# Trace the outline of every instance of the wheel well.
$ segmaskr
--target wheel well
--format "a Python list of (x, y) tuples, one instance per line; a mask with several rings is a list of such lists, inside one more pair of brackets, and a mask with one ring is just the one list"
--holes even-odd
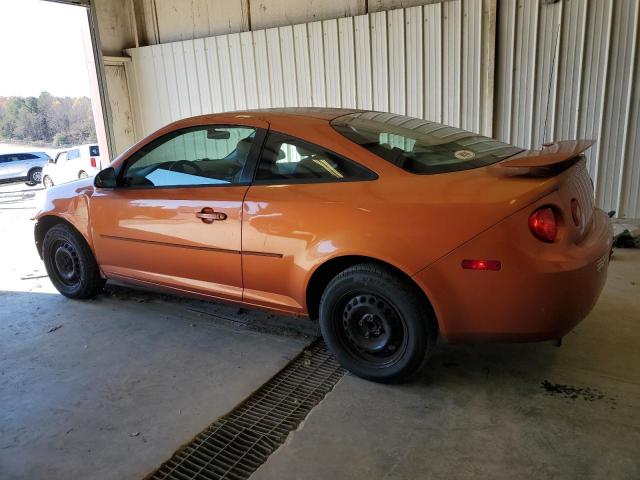
[(386, 262), (371, 257), (363, 256), (342, 256), (329, 260), (316, 269), (312, 275), (307, 286), (306, 295), (307, 308), (310, 317), (314, 319), (318, 319), (320, 301), (325, 288), (332, 279), (341, 272), (354, 265), (364, 263), (375, 263), (383, 266), (397, 275), (407, 280), (424, 301), (425, 307), (431, 310), (435, 320), (435, 313), (430, 301), (422, 289), (417, 285), (413, 279), (401, 270), (394, 266)]
[(36, 224), (34, 230), (34, 234), (36, 246), (40, 258), (42, 258), (42, 247), (45, 235), (48, 230), (57, 224), (64, 223), (76, 230), (74, 226), (69, 222), (59, 217), (52, 215), (48, 215), (39, 219)]

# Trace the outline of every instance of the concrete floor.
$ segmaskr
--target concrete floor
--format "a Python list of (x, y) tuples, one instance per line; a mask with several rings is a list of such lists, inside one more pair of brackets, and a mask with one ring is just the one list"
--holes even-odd
[(417, 381), (404, 386), (382, 386), (347, 375), (307, 418), (304, 424), (254, 475), (254, 479), (413, 479), (417, 478), (444, 479), (480, 478), (503, 479), (578, 478), (583, 479), (640, 479), (640, 295), (640, 250), (616, 250), (605, 291), (592, 313), (567, 337), (560, 348), (549, 343), (516, 345), (440, 346)]
[[(33, 248), (30, 215), (34, 212), (32, 199), (0, 203), (0, 479), (140, 478), (166, 460), (172, 452), (266, 381), (304, 346), (316, 329), (308, 323), (202, 302), (185, 301), (123, 288), (110, 288), (109, 293), (89, 302), (72, 302), (55, 293)], [(640, 478), (640, 251), (617, 250), (604, 294), (591, 315), (566, 337), (561, 349), (551, 344), (459, 346), (440, 345), (417, 380), (405, 386), (382, 386), (347, 375), (253, 476), (260, 479), (427, 478)]]
[[(0, 209), (0, 264), (2, 268), (0, 275), (0, 479), (106, 479), (141, 478), (156, 468), (178, 448), (249, 395), (292, 359), (311, 340), (303, 335), (277, 335), (252, 331), (250, 322), (262, 318), (256, 313), (237, 313), (239, 309), (200, 302), (181, 302), (157, 295), (111, 287), (109, 293), (89, 302), (70, 301), (57, 293), (47, 278), (33, 246), (29, 216), (34, 211), (22, 204)], [(286, 322), (280, 333), (290, 334)], [(271, 319), (262, 313), (267, 326)]]

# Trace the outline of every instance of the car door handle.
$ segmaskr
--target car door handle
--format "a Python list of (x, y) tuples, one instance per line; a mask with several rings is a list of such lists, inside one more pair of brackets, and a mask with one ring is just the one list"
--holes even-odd
[(195, 216), (200, 219), (205, 223), (210, 224), (216, 221), (221, 221), (226, 219), (227, 215), (222, 212), (215, 212), (211, 207), (204, 207), (201, 211), (196, 213)]

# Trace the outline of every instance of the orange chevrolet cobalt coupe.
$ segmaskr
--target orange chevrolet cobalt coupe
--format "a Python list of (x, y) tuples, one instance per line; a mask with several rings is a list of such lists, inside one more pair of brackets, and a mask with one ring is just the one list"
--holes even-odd
[(285, 313), (318, 318), (325, 341), (344, 367), (368, 380), (401, 381), (417, 370), (440, 336), (451, 342), (490, 341), (533, 341), (561, 338), (586, 316), (598, 298), (606, 278), (613, 233), (606, 213), (594, 207), (593, 188), (582, 153), (593, 144), (589, 141), (556, 142), (539, 151), (527, 151), (453, 127), (388, 113), (329, 109), (284, 109), (207, 115), (179, 121), (157, 131), (129, 149), (95, 177), (52, 188), (36, 218), (35, 241), (54, 286), (69, 298), (84, 299), (97, 295), (107, 278)]

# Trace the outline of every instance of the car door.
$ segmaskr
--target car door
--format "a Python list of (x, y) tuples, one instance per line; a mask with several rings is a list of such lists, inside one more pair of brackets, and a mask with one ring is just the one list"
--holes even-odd
[(64, 170), (66, 166), (67, 160), (67, 152), (63, 151), (58, 153), (48, 169), (47, 168), (46, 174), (50, 176), (54, 184), (57, 185), (65, 182)]
[(144, 146), (125, 161), (118, 174), (118, 187), (111, 189), (97, 188), (91, 199), (90, 210), (93, 243), (98, 262), (107, 276), (164, 286), (230, 300), (242, 300), (241, 240), (242, 203), (252, 175), (267, 123), (247, 120), (243, 125), (225, 124), (196, 126), (177, 130), (161, 137)]
[(61, 175), (63, 176), (62, 183), (70, 182), (79, 178), (78, 174), (80, 170), (81, 157), (79, 149), (72, 149), (67, 152), (66, 160), (62, 165)]
[(21, 154), (16, 153), (7, 155), (4, 164), (3, 173), (6, 179), (12, 179), (19, 178), (27, 175), (22, 172), (24, 168), (24, 163), (21, 159)]
[(9, 178), (9, 169), (8, 169), (10, 157), (9, 155), (0, 155), (0, 180), (5, 180)]
[(304, 312), (305, 296), (305, 284), (309, 271), (319, 262), (346, 248), (341, 242), (340, 231), (348, 236), (352, 229), (351, 222), (356, 215), (366, 217), (367, 212), (354, 207), (354, 198), (369, 197), (370, 180), (376, 179), (377, 175), (353, 161), (319, 146), (294, 137), (275, 132), (269, 132), (259, 162), (254, 181), (245, 198), (242, 235), (244, 294), (243, 300), (247, 303), (297, 313)]

